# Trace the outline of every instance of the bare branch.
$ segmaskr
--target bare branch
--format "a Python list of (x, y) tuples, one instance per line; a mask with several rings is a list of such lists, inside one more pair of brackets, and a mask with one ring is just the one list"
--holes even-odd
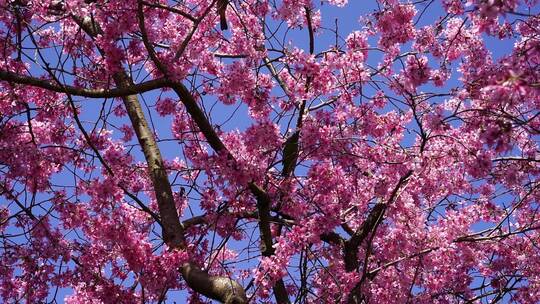
[(170, 82), (163, 78), (156, 79), (137, 84), (132, 84), (125, 87), (110, 89), (95, 89), (81, 88), (64, 84), (60, 85), (51, 80), (37, 78), (30, 76), (24, 76), (17, 73), (6, 71), (0, 71), (0, 80), (6, 81), (12, 83), (37, 87), (60, 93), (65, 93), (77, 96), (92, 98), (103, 98), (124, 97), (130, 95), (141, 94), (153, 90), (163, 88), (170, 86)]

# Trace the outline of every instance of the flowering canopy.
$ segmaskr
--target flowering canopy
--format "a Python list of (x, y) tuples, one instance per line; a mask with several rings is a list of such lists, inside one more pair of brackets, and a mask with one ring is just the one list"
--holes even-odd
[(183, 0), (0, 0), (0, 300), (6, 303), (36, 303), (62, 301), (69, 303), (202, 303), (215, 300), (225, 303), (540, 303), (540, 154), (540, 10), (537, 0), (373, 0), (353, 4), (367, 10), (355, 12), (353, 30), (344, 31), (332, 12), (354, 11), (346, 0)]

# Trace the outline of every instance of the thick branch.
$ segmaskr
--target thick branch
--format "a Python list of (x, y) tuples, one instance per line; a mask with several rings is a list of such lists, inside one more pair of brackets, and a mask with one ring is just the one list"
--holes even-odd
[(386, 209), (386, 203), (380, 202), (375, 205), (372, 209), (367, 218), (359, 229), (355, 232), (353, 236), (345, 242), (344, 250), (344, 254), (345, 268), (348, 272), (356, 271), (359, 266), (358, 256), (357, 255), (358, 249), (370, 232), (372, 232), (377, 222), (380, 221)]
[(83, 88), (67, 85), (59, 85), (55, 82), (30, 76), (21, 75), (17, 73), (6, 71), (0, 71), (0, 80), (6, 81), (12, 83), (37, 87), (60, 93), (66, 93), (71, 95), (92, 98), (103, 98), (124, 97), (130, 95), (134, 95), (169, 86), (170, 82), (163, 78), (148, 81), (138, 84), (132, 84), (125, 87), (110, 89), (93, 89)]
[(286, 178), (290, 176), (290, 175), (294, 170), (296, 166), (298, 157), (299, 147), (299, 136), (300, 132), (298, 128), (286, 141), (284, 145), (283, 152), (283, 161), (282, 176)]
[[(142, 149), (148, 166), (148, 170), (152, 181), (162, 223), (163, 235), (164, 241), (172, 248), (185, 248), (185, 243), (182, 226), (175, 205), (171, 188), (161, 154), (151, 130), (149, 127), (138, 99), (137, 95), (127, 95), (122, 98), (137, 138)], [(75, 20), (88, 35), (93, 37), (102, 31), (90, 18), (79, 18), (74, 16)], [(124, 89), (133, 86), (131, 79), (123, 69), (112, 76), (118, 88)], [(103, 54), (103, 50), (98, 50)]]
[[(254, 183), (250, 183), (249, 188), (256, 198), (257, 202), (257, 208), (259, 212), (259, 230), (261, 237), (261, 252), (264, 257), (271, 257), (275, 252), (273, 244), (270, 226), (271, 214), (270, 216), (271, 199), (267, 193)], [(283, 280), (279, 278), (276, 282), (273, 288), (274, 294), (278, 303), (289, 303), (287, 292)]]
[(186, 87), (181, 83), (174, 83), (172, 87), (175, 92), (180, 98), (182, 102), (190, 116), (196, 124), (199, 129), (203, 134), (211, 147), (217, 152), (225, 153), (230, 156), (230, 154), (201, 109), (197, 104), (196, 100)]
[[(394, 202), (398, 195), (398, 193), (401, 188), (407, 181), (414, 171), (410, 170), (402, 176), (393, 190), (387, 202), (380, 202), (375, 205), (362, 225), (344, 245), (344, 255), (345, 269), (349, 272), (357, 270), (359, 266), (358, 255), (358, 250), (366, 238), (371, 234), (370, 242), (374, 236), (379, 225), (382, 222), (387, 206)], [(364, 274), (361, 280), (356, 285), (351, 292), (348, 299), (348, 303), (353, 304), (360, 303), (362, 300), (362, 295), (360, 289), (362, 283), (365, 278)], [(365, 260), (367, 263), (367, 255), (369, 255), (369, 250), (367, 250)], [(367, 265), (364, 265), (365, 271), (367, 271)]]
[(192, 263), (187, 263), (182, 266), (181, 272), (184, 279), (191, 288), (201, 294), (226, 304), (244, 304), (248, 302), (243, 287), (235, 281), (227, 277), (211, 276)]
[[(170, 184), (161, 154), (151, 130), (148, 125), (141, 106), (136, 95), (130, 95), (123, 97), (124, 104), (140, 145), (141, 145), (148, 167), (149, 173), (153, 184), (163, 229), (163, 237), (165, 242), (170, 246), (174, 248), (185, 248), (183, 232), (183, 228), (179, 220), (179, 216), (176, 209)], [(122, 71), (115, 74), (113, 77), (117, 86), (121, 88), (130, 86), (131, 82), (126, 73)]]
[(395, 200), (400, 189), (413, 173), (410, 169), (406, 174), (402, 176), (393, 190), (389, 198), (387, 203), (383, 202), (379, 202), (373, 207), (367, 218), (362, 225), (353, 235), (350, 239), (345, 242), (345, 263), (347, 271), (355, 271), (358, 267), (358, 262), (357, 253), (358, 249), (370, 232), (373, 232), (382, 219), (386, 210), (387, 206)]

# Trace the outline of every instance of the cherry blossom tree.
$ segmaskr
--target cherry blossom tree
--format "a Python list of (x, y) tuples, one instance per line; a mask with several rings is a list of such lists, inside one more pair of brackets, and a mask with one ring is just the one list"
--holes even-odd
[(0, 301), (7, 303), (223, 303), (540, 303), (540, 150), (540, 9), (538, 0), (379, 0), (350, 3), (345, 0), (38, 0), (0, 0)]

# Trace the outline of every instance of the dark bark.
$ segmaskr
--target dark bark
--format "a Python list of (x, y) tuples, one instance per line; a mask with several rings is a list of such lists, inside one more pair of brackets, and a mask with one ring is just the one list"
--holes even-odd
[[(367, 263), (372, 239), (375, 235), (377, 229), (381, 222), (383, 221), (385, 212), (388, 206), (394, 202), (397, 197), (398, 192), (401, 188), (409, 179), (413, 172), (414, 171), (410, 170), (402, 176), (394, 188), (387, 201), (388, 202), (379, 202), (374, 206), (361, 226), (344, 244), (343, 251), (346, 272), (357, 271), (360, 265), (359, 262), (358, 251), (360, 247), (369, 236), (370, 238), (367, 243), (366, 256), (363, 262)], [(362, 284), (368, 275), (371, 279), (372, 274), (367, 272), (367, 265), (363, 265), (364, 270), (360, 280), (350, 293), (347, 302), (350, 304), (356, 304), (364, 302), (364, 296), (361, 291)]]
[(60, 93), (66, 93), (71, 95), (92, 98), (104, 98), (123, 97), (142, 93), (161, 88), (170, 86), (170, 83), (163, 78), (148, 81), (138, 84), (131, 84), (121, 88), (119, 87), (111, 89), (93, 89), (83, 88), (67, 85), (66, 84), (58, 85), (56, 81), (52, 80), (41, 79), (36, 77), (22, 75), (14, 72), (6, 71), (0, 71), (0, 80), (14, 83), (22, 85), (29, 85)]

